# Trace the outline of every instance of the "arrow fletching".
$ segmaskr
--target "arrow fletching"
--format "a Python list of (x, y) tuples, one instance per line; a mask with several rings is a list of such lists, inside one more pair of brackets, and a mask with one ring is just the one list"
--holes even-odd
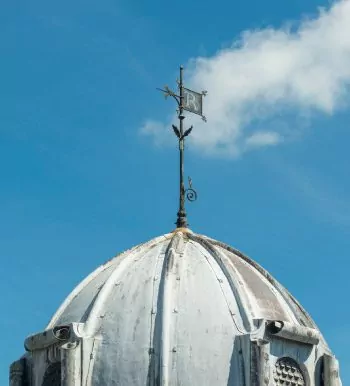
[(174, 132), (179, 139), (180, 137), (180, 133), (178, 129), (175, 125), (172, 125), (172, 127), (174, 131)]

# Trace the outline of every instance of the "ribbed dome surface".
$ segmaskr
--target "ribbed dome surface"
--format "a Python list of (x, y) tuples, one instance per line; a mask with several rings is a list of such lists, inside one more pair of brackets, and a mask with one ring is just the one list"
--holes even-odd
[(240, 371), (239, 357), (241, 349), (235, 342), (236, 337), (256, 330), (256, 319), (280, 320), (307, 327), (317, 328), (305, 311), (289, 293), (263, 269), (247, 257), (227, 245), (187, 230), (177, 230), (122, 253), (101, 266), (83, 281), (69, 296), (54, 316), (47, 328), (74, 322), (84, 323), (84, 335), (99, 338), (95, 348), (96, 358), (92, 372), (93, 385), (150, 385), (158, 384), (195, 385), (239, 385), (234, 379)]

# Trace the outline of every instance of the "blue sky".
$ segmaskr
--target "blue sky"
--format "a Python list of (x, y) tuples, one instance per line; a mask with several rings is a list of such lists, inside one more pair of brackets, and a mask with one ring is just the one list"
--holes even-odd
[[(350, 31), (350, 8), (348, 0), (336, 4), (318, 0), (219, 2), (214, 5), (212, 1), (170, 3), (162, 1), (62, 1), (58, 3), (36, 0), (25, 2), (0, 1), (1, 92), (0, 129), (1, 200), (0, 243), (1, 247), (0, 298), (3, 349), (0, 354), (0, 384), (7, 384), (8, 364), (22, 354), (24, 338), (31, 333), (42, 330), (63, 299), (84, 276), (116, 253), (173, 229), (177, 210), (178, 155), (175, 138), (167, 135), (175, 106), (154, 90), (166, 83), (173, 87), (180, 63), (186, 66), (185, 76), (189, 86), (208, 90), (205, 107), (208, 120), (205, 124), (188, 116), (186, 124), (194, 123), (193, 137), (187, 148), (186, 170), (199, 194), (199, 201), (187, 206), (192, 230), (219, 239), (245, 252), (267, 269), (288, 288), (313, 316), (339, 360), (344, 385), (350, 384), (349, 291), (350, 182), (348, 176), (350, 129), (349, 89)], [(320, 16), (318, 7), (327, 7)]]

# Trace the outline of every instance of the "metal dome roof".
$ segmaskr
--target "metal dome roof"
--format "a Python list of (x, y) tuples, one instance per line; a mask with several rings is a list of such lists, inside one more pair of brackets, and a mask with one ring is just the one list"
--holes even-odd
[[(239, 356), (243, 349), (234, 343), (237, 336), (256, 333), (260, 320), (280, 321), (311, 330), (317, 329), (311, 318), (289, 292), (256, 263), (238, 251), (220, 242), (184, 229), (178, 229), (172, 233), (154, 239), (127, 251), (103, 264), (77, 286), (54, 315), (47, 329), (71, 323), (82, 323), (84, 336), (98, 337), (94, 344), (95, 360), (92, 372), (93, 384), (140, 385), (158, 385), (157, 380), (162, 379), (164, 384), (195, 385), (236, 385), (238, 381), (234, 381), (240, 372)], [(321, 335), (318, 339), (325, 352), (330, 352)]]

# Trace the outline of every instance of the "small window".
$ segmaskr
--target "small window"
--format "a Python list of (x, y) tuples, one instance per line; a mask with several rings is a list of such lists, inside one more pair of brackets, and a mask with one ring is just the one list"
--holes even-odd
[(46, 370), (45, 374), (44, 375), (42, 386), (61, 386), (61, 363), (59, 362), (54, 362), (56, 363), (51, 363)]
[(274, 381), (276, 386), (279, 385), (302, 386), (305, 386), (305, 379), (303, 374), (297, 362), (291, 358), (284, 357), (279, 359), (278, 359), (275, 365), (274, 374)]

